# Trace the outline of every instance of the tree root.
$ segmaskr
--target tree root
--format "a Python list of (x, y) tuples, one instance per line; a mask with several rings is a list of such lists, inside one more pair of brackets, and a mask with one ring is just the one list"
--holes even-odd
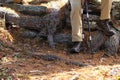
[(42, 59), (48, 61), (59, 61), (64, 62), (64, 63), (69, 65), (70, 64), (81, 67), (87, 66), (89, 65), (79, 62), (77, 62), (65, 59), (62, 58), (57, 56), (48, 54), (44, 55), (40, 54), (30, 54), (31, 57), (38, 59)]

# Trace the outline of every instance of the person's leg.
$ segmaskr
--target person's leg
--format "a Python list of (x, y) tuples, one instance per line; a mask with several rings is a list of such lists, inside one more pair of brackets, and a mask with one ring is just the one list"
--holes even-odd
[(71, 8), (71, 12), (70, 16), (72, 29), (72, 41), (74, 42), (78, 41), (76, 42), (81, 41), (82, 41), (82, 27), (81, 14), (81, 1), (79, 0), (70, 0)]
[(110, 19), (110, 15), (112, 4), (112, 0), (102, 0), (101, 3), (101, 13), (100, 20)]
[(81, 0), (70, 0), (71, 8), (71, 12), (70, 16), (72, 29), (72, 42), (76, 43), (75, 44), (71, 50), (71, 52), (77, 52), (81, 51), (79, 50), (81, 45), (82, 39), (82, 26), (81, 13)]
[(101, 3), (101, 9), (100, 22), (99, 21), (100, 24), (99, 25), (102, 31), (108, 36), (112, 36), (114, 34), (110, 29), (108, 22), (109, 22), (111, 9), (112, 5), (112, 0), (102, 0)]

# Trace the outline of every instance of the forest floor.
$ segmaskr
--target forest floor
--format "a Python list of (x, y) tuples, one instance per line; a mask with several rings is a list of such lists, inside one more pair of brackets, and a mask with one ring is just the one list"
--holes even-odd
[[(118, 50), (118, 56), (117, 58), (113, 57), (105, 57), (107, 58), (100, 57), (103, 55), (104, 51), (99, 51), (93, 54), (88, 53), (86, 52), (82, 52), (78, 54), (69, 54), (69, 49), (67, 45), (65, 44), (59, 44), (61, 43), (56, 44), (56, 48), (54, 49), (50, 48), (48, 45), (48, 44), (47, 40), (43, 39), (42, 39), (38, 41), (32, 39), (24, 38), (23, 37), (19, 35), (19, 31), (16, 30), (12, 35), (14, 39), (14, 43), (13, 44), (14, 48), (9, 47), (3, 48), (5, 49), (0, 49), (0, 80), (120, 80), (120, 53)], [(50, 54), (58, 56), (65, 59), (83, 63), (88, 64), (88, 66), (84, 67), (80, 67), (78, 66), (65, 64), (64, 62), (60, 61), (47, 61), (40, 58), (36, 58), (32, 57), (29, 56), (30, 53), (37, 54)]]

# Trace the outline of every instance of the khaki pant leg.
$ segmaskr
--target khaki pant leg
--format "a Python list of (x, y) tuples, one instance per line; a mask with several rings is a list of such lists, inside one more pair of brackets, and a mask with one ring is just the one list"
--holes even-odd
[(110, 19), (110, 15), (112, 4), (112, 0), (102, 0), (101, 3), (101, 14), (100, 18), (101, 20), (106, 19)]
[(71, 8), (71, 12), (70, 16), (71, 20), (72, 32), (72, 41), (74, 42), (78, 41), (82, 41), (82, 26), (81, 13), (81, 0), (70, 0)]

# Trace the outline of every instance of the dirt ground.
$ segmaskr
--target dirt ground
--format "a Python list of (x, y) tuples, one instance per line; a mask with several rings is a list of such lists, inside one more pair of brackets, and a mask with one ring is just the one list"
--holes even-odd
[[(120, 53), (118, 50), (118, 56), (117, 58), (113, 57), (105, 57), (107, 58), (100, 57), (103, 55), (104, 51), (99, 51), (92, 54), (85, 52), (81, 52), (78, 54), (69, 54), (69, 49), (67, 45), (59, 43), (56, 44), (56, 48), (54, 49), (50, 48), (46, 39), (36, 40), (25, 38), (24, 38), (19, 35), (19, 31), (14, 31), (14, 33), (12, 33), (14, 40), (13, 47), (15, 48), (10, 47), (2, 48), (0, 50), (0, 79), (3, 80), (120, 80), (120, 61), (119, 56), (120, 58)], [(84, 67), (80, 67), (78, 66), (65, 64), (64, 62), (60, 61), (46, 61), (40, 58), (36, 58), (29, 56), (30, 53), (37, 54), (50, 54), (58, 56), (65, 59), (83, 63), (88, 64), (88, 66)]]

